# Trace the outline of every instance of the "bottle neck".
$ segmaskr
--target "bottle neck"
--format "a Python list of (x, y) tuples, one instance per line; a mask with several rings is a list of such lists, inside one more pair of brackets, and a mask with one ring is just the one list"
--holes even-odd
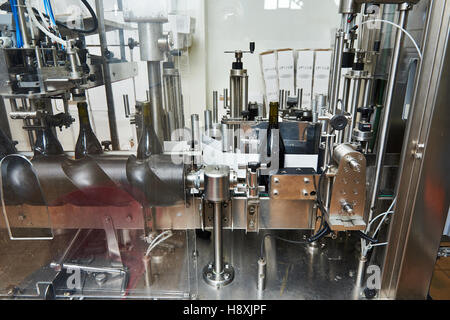
[(143, 160), (149, 157), (153, 154), (160, 154), (164, 151), (157, 137), (152, 124), (151, 109), (150, 103), (145, 103), (142, 107), (142, 133), (139, 142), (137, 151), (137, 155), (138, 159)]
[(80, 128), (81, 129), (88, 130), (92, 131), (92, 128), (91, 128), (89, 116), (87, 104), (86, 102), (79, 102), (77, 105), (79, 118)]
[(269, 120), (269, 128), (272, 129), (278, 129), (279, 127), (279, 123), (278, 119), (279, 113), (279, 104), (276, 102), (272, 102), (270, 103)]

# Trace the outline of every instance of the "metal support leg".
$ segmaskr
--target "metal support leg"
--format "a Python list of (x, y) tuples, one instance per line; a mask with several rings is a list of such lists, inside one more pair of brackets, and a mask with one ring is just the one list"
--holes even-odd
[(223, 263), (223, 251), (222, 228), (222, 202), (214, 202), (214, 227), (213, 231), (214, 235), (214, 262), (209, 264), (204, 267), (203, 273), (203, 277), (207, 284), (219, 288), (228, 284), (233, 280), (234, 276), (234, 270), (232, 266), (228, 263)]
[(112, 265), (116, 267), (123, 267), (117, 234), (113, 224), (112, 218), (108, 216), (107, 215), (104, 219), (104, 227), (106, 234), (106, 238), (109, 257), (111, 258)]

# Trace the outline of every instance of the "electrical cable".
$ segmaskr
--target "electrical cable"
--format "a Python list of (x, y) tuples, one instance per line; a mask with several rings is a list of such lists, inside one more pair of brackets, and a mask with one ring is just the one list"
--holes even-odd
[(377, 22), (381, 22), (389, 24), (399, 29), (407, 35), (408, 37), (413, 43), (419, 55), (421, 60), (423, 60), (423, 55), (418, 45), (414, 39), (409, 32), (399, 25), (390, 21), (382, 19), (371, 19), (361, 23), (362, 24), (372, 23)]
[(148, 256), (153, 249), (161, 243), (174, 235), (173, 234), (170, 230), (167, 231), (165, 231), (160, 234), (151, 241), (147, 250), (145, 256)]
[[(73, 32), (85, 34), (90, 34), (96, 32), (98, 29), (98, 20), (97, 16), (95, 12), (88, 2), (85, 0), (81, 0), (81, 1), (85, 6), (89, 12), (93, 21), (93, 26), (92, 28), (87, 30), (83, 29), (79, 29), (70, 27), (64, 23), (61, 22), (55, 19), (55, 24), (59, 27), (61, 27), (72, 31)], [(34, 13), (38, 13), (37, 9), (33, 8)], [(43, 16), (47, 18), (49, 18), (50, 17), (44, 14)]]
[(373, 244), (379, 243), (378, 242), (378, 240), (371, 237), (364, 233), (360, 231), (356, 231), (356, 234), (363, 239)]

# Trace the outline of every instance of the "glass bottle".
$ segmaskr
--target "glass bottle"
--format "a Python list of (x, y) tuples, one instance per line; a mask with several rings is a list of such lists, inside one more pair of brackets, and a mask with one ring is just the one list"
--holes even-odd
[[(285, 146), (279, 128), (279, 123), (278, 119), (279, 115), (279, 102), (270, 102), (269, 120), (267, 132), (267, 156), (274, 160), (275, 156), (278, 160), (278, 168), (272, 168), (275, 169), (279, 169), (284, 168)], [(277, 139), (277, 141), (274, 140)]]
[(85, 157), (87, 155), (99, 155), (103, 153), (103, 150), (101, 145), (94, 133), (91, 126), (89, 118), (88, 110), (86, 102), (80, 102), (77, 104), (79, 119), (80, 129), (78, 138), (75, 149), (75, 158), (78, 159)]
[(161, 154), (163, 150), (152, 125), (151, 108), (150, 102), (145, 102), (142, 106), (142, 131), (138, 146), (137, 153), (137, 157), (139, 160), (143, 160), (149, 157), (153, 154)]

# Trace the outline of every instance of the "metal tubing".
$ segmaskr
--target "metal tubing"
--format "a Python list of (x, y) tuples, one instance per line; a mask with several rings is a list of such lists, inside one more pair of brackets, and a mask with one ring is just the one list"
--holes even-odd
[(28, 27), (26, 23), (25, 16), (25, 4), (24, 0), (18, 0), (17, 3), (17, 8), (19, 23), (19, 28), (20, 26), (23, 42), (23, 48), (31, 48), (30, 36), (28, 32), (29, 32)]
[(223, 258), (222, 227), (222, 206), (221, 202), (215, 202), (214, 205), (214, 262), (214, 269), (216, 274), (222, 274), (223, 270)]
[(118, 133), (116, 119), (114, 101), (112, 87), (111, 76), (108, 62), (105, 56), (108, 51), (107, 46), (106, 32), (104, 20), (104, 11), (103, 0), (95, 0), (96, 9), (98, 20), (98, 30), (101, 49), (102, 55), (102, 61), (104, 82), (106, 97), (108, 113), (108, 117), (110, 132), (112, 147), (113, 150), (118, 150), (120, 149)]
[[(403, 32), (398, 30), (396, 36), (395, 44), (392, 59), (390, 73), (387, 86), (384, 115), (381, 127), (377, 151), (375, 179), (372, 191), (368, 221), (371, 221), (374, 213), (377, 200), (379, 187), (381, 180), (381, 174), (383, 161), (387, 142), (388, 128), (393, 100), (393, 96), (395, 85), (395, 81), (397, 76), (397, 72), (403, 37)], [(399, 24), (402, 28), (405, 28), (408, 14), (409, 7), (404, 7), (400, 9)], [(367, 228), (366, 232), (370, 230)]]

